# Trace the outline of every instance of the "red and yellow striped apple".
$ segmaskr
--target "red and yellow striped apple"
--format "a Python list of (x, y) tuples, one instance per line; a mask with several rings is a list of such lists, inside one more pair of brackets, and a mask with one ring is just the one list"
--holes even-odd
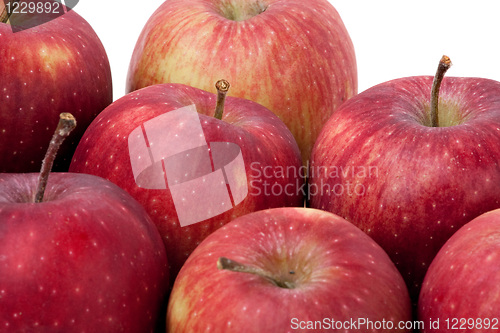
[[(116, 101), (103, 111), (89, 127), (79, 144), (70, 167), (70, 171), (93, 174), (110, 180), (127, 191), (144, 206), (159, 229), (165, 244), (173, 278), (196, 245), (209, 234), (234, 218), (256, 210), (285, 206), (304, 206), (303, 171), (299, 170), (302, 166), (299, 149), (290, 131), (271, 111), (252, 101), (231, 97), (225, 98), (221, 120), (214, 116), (218, 99), (216, 95), (196, 88), (179, 84), (164, 84), (147, 87), (127, 95)], [(242, 157), (235, 165), (234, 183), (229, 180), (230, 170), (215, 162), (215, 146), (217, 142), (236, 146)], [(176, 150), (181, 178), (178, 183), (169, 171), (171, 157), (167, 157), (167, 151)], [(225, 204), (216, 186), (223, 183), (223, 192), (227, 193), (226, 183), (234, 199)], [(202, 163), (202, 159), (194, 159), (199, 148), (205, 149), (205, 153), (212, 154), (212, 162)], [(191, 109), (195, 120), (191, 120), (190, 112), (180, 118), (168, 118), (187, 107)], [(135, 138), (143, 143), (147, 136), (148, 148), (144, 145), (144, 154), (135, 149)], [(226, 173), (222, 182), (211, 183), (211, 177), (222, 170)], [(183, 223), (185, 215), (207, 217), (195, 220), (193, 224)], [(136, 172), (134, 165), (142, 163), (144, 172)], [(195, 149), (181, 148), (192, 143), (197, 143)], [(189, 188), (189, 192), (177, 192), (181, 188)], [(187, 131), (192, 126), (199, 129), (193, 132)], [(272, 171), (280, 169), (284, 172), (280, 175)], [(237, 201), (234, 193), (242, 193)], [(217, 209), (218, 213), (205, 215)], [(152, 181), (156, 174), (158, 182)], [(156, 155), (161, 149), (163, 154)]]
[(411, 332), (406, 327), (407, 321), (411, 320), (411, 305), (405, 282), (389, 257), (372, 239), (350, 223), (331, 213), (314, 209), (289, 207), (265, 210), (245, 215), (234, 220), (207, 237), (195, 250), (186, 262), (175, 281), (169, 301), (167, 316), (167, 332), (225, 332), (268, 333), (301, 331), (324, 332), (328, 331), (347, 332)]
[(92, 175), (64, 173), (49, 173), (59, 146), (75, 125), (74, 117), (64, 114), (48, 149), (41, 173), (0, 173), (0, 331), (8, 332), (153, 332), (161, 320), (160, 312), (164, 304), (168, 288), (168, 265), (164, 246), (158, 231), (144, 208), (122, 189), (108, 181)]
[[(71, 112), (79, 120), (79, 125), (69, 139), (62, 145), (54, 165), (54, 171), (67, 171), (75, 149), (86, 128), (101, 111), (112, 102), (112, 84), (110, 67), (104, 47), (91, 26), (73, 10), (70, 11), (47, 22), (27, 29), (15, 32), (9, 23), (0, 22), (0, 172), (38, 172), (46, 149), (46, 144), (52, 136), (52, 122), (60, 113)], [(0, 1), (0, 14), (4, 11), (6, 1)], [(40, 0), (35, 3), (55, 3), (48, 0)], [(22, 14), (16, 24), (21, 24), (24, 17)]]
[[(440, 69), (436, 77), (422, 76), (403, 78), (383, 83), (367, 90), (347, 102), (332, 116), (319, 137), (313, 152), (310, 170), (311, 207), (327, 210), (342, 216), (362, 229), (385, 249), (401, 271), (415, 300), (426, 271), (435, 255), (448, 238), (464, 224), (479, 215), (500, 206), (500, 82), (481, 78), (444, 77), (444, 71)], [(439, 69), (450, 59), (443, 57)]]
[(498, 209), (483, 214), (461, 227), (445, 244), (433, 260), (425, 277), (419, 297), (419, 320), (426, 322), (432, 321), (436, 323), (433, 327), (427, 326), (421, 333), (442, 332), (494, 332), (500, 330), (500, 271), (497, 266), (500, 259), (500, 210)]
[(229, 94), (258, 102), (273, 111), (290, 129), (300, 148), (303, 160), (308, 160), (312, 146), (322, 127), (332, 113), (343, 102), (357, 93), (357, 68), (353, 44), (339, 14), (327, 0), (167, 0), (159, 7), (146, 24), (137, 42), (130, 64), (127, 83), (127, 92), (158, 83), (181, 83), (213, 92), (213, 83), (222, 76), (234, 85)]

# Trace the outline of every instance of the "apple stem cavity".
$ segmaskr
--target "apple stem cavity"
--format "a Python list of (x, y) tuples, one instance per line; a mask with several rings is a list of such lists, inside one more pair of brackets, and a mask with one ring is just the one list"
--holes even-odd
[[(7, 23), (12, 13), (9, 13), (7, 5), (8, 1), (9, 0), (5, 1), (4, 7), (1, 13), (0, 14), (0, 23)], [(8, 8), (14, 7), (14, 4), (18, 2), (20, 0), (11, 0), (9, 5), (10, 7)]]
[(229, 82), (226, 80), (222, 79), (218, 81), (217, 81), (215, 85), (215, 86), (217, 90), (217, 101), (216, 106), (215, 113), (214, 117), (217, 119), (222, 120), (222, 117), (224, 109), (225, 98), (230, 86)]
[(43, 160), (41, 169), (38, 181), (38, 187), (35, 195), (34, 202), (39, 203), (43, 201), (45, 190), (48, 180), (48, 178), (58, 151), (61, 145), (65, 139), (71, 132), (76, 126), (76, 120), (72, 114), (68, 113), (60, 113), (60, 119), (50, 143), (45, 156)]
[(430, 104), (431, 108), (430, 110), (431, 120), (431, 127), (439, 127), (439, 114), (438, 110), (439, 96), (439, 92), (441, 85), (443, 79), (445, 74), (452, 64), (450, 59), (447, 55), (443, 55), (439, 62), (438, 68), (434, 77), (431, 92), (431, 100)]
[[(276, 279), (268, 274), (267, 272), (260, 268), (246, 265), (225, 257), (220, 257), (217, 262), (217, 268), (221, 270), (228, 270), (234, 272), (239, 272), (253, 274), (261, 277), (269, 281), (275, 285), (282, 288), (289, 289), (294, 289), (295, 287), (294, 283), (289, 281), (283, 281)], [(290, 274), (294, 274), (296, 272), (290, 271)]]

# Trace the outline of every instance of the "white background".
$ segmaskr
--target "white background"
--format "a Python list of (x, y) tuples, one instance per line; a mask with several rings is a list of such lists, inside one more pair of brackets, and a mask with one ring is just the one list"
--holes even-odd
[[(400, 77), (416, 75), (434, 75), (440, 57), (445, 54), (451, 58), (453, 66), (446, 75), (483, 77), (500, 81), (500, 0), (457, 1), (433, 0), (407, 1), (387, 0), (329, 0), (341, 16), (354, 44), (358, 66), (359, 92), (379, 83)], [(123, 96), (125, 92), (125, 82), (130, 58), (139, 34), (148, 19), (164, 0), (122, 1), (81, 0), (74, 9), (91, 24), (105, 46), (111, 64), (115, 100)]]

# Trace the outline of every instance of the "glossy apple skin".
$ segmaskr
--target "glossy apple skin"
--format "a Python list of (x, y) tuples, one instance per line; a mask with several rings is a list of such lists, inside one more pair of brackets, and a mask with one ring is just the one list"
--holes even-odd
[[(331, 118), (321, 133), (313, 152), (311, 166), (311, 186), (320, 189), (316, 195), (311, 195), (310, 206), (333, 212), (345, 218), (363, 230), (382, 246), (399, 268), (409, 287), (412, 297), (416, 298), (427, 268), (435, 255), (448, 238), (464, 224), (480, 214), (500, 206), (500, 107), (500, 82), (485, 79), (445, 77), (440, 92), (440, 119), (464, 119), (460, 125), (444, 127), (428, 127), (430, 96), (430, 92), (433, 78), (424, 76), (398, 79), (381, 84), (365, 91), (344, 104)], [(319, 166), (336, 169), (345, 168), (336, 176), (320, 171)], [(322, 187), (334, 189), (337, 184), (336, 192), (321, 191)], [(347, 183), (351, 184), (351, 196), (347, 189)], [(345, 191), (341, 193), (339, 184), (343, 184)]]
[[(500, 311), (500, 271), (498, 267), (500, 252), (500, 210), (494, 210), (481, 215), (465, 225), (450, 238), (436, 256), (429, 268), (424, 280), (419, 300), (419, 320), (427, 320), (431, 318), (440, 322), (439, 329), (425, 329), (422, 333), (433, 332), (449, 332), (453, 324), (457, 328), (464, 324), (460, 319), (473, 319), (474, 323), (466, 322), (464, 328), (461, 332), (491, 332), (500, 329), (499, 315)], [(489, 319), (489, 328), (488, 323), (485, 319)], [(458, 319), (457, 323), (453, 318)]]
[[(182, 83), (214, 93), (213, 82), (223, 77), (233, 84), (229, 95), (253, 100), (273, 111), (289, 128), (295, 137), (305, 162), (309, 157), (312, 147), (322, 127), (332, 113), (343, 102), (357, 93), (357, 67), (353, 44), (339, 14), (327, 0), (254, 0), (225, 2), (217, 0), (168, 0), (163, 3), (147, 22), (136, 44), (129, 67), (127, 83), (127, 92), (158, 83)], [(259, 2), (266, 8), (263, 13), (243, 21), (235, 21), (225, 17), (224, 11), (233, 6), (242, 12)]]
[[(343, 219), (331, 213), (307, 208), (276, 208), (245, 215), (229, 223), (206, 238), (187, 260), (176, 279), (169, 301), (167, 316), (167, 332), (205, 332), (209, 330), (220, 332), (292, 332), (293, 318), (303, 321), (311, 321), (333, 318), (338, 321), (348, 321), (359, 318), (367, 318), (372, 321), (384, 320), (395, 322), (411, 320), (411, 305), (405, 283), (397, 269), (383, 250), (364, 233)], [(261, 268), (275, 278), (282, 277), (295, 284), (295, 288), (289, 289), (279, 287), (262, 277), (246, 273), (218, 270), (216, 263), (219, 257), (226, 257), (244, 264)], [(372, 331), (361, 328), (360, 332)]]
[(168, 265), (165, 251), (160, 235), (144, 209), (129, 195), (115, 185), (98, 177), (80, 174), (54, 173), (50, 175), (43, 202), (37, 204), (29, 202), (34, 196), (38, 177), (36, 173), (18, 174), (0, 174), (0, 309), (0, 325), (3, 330), (15, 332), (36, 332), (40, 331), (61, 332), (152, 332), (156, 325), (168, 287)]
[(78, 125), (71, 135), (61, 147), (54, 165), (53, 171), (67, 171), (73, 154), (79, 140), (87, 127), (96, 116), (101, 111), (112, 102), (112, 84), (110, 67), (105, 50), (98, 37), (89, 24), (73, 10), (47, 23), (13, 34), (11, 25), (0, 23), (0, 87), (0, 172), (39, 172), (43, 158), (57, 122), (53, 121), (63, 112), (71, 112), (78, 121)]
[[(144, 206), (159, 229), (167, 249), (172, 280), (184, 262), (197, 245), (209, 234), (234, 218), (253, 211), (274, 207), (289, 206), (304, 206), (304, 196), (301, 190), (303, 179), (290, 173), (284, 177), (265, 178), (263, 172), (256, 170), (256, 166), (269, 168), (273, 170), (280, 167), (289, 167), (296, 171), (302, 166), (299, 149), (291, 133), (281, 121), (269, 110), (252, 101), (230, 97), (226, 98), (222, 121), (213, 117), (216, 101), (216, 95), (191, 87), (178, 84), (164, 84), (147, 87), (127, 95), (116, 101), (100, 114), (87, 130), (76, 151), (70, 169), (71, 171), (97, 175), (112, 181), (127, 191)], [(139, 187), (133, 177), (128, 146), (128, 136), (133, 130), (145, 122), (160, 115), (192, 104), (196, 106), (204, 133), (207, 142), (234, 142), (240, 147), (244, 160), (249, 193), (240, 204), (222, 214), (195, 224), (181, 227), (170, 190), (153, 190)], [(289, 195), (284, 192), (279, 195), (267, 194), (259, 184), (259, 180), (275, 183), (282, 188), (291, 183), (293, 190), (288, 191)], [(179, 131), (176, 123), (172, 123), (165, 131)]]

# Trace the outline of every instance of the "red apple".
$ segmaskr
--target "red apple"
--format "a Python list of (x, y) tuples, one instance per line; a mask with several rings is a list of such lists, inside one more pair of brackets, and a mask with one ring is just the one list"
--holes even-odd
[[(54, 173), (46, 180), (52, 163), (45, 159), (41, 174), (0, 173), (0, 331), (13, 332), (152, 332), (158, 323), (168, 287), (168, 265), (164, 246), (157, 229), (142, 206), (127, 193), (112, 183), (96, 176), (80, 174)], [(49, 149), (47, 156), (54, 156), (54, 149)]]
[[(67, 171), (74, 151), (85, 129), (97, 115), (101, 111), (112, 102), (112, 88), (110, 68), (105, 50), (98, 37), (89, 24), (72, 9), (65, 14), (43, 24), (14, 33), (11, 24), (0, 22), (0, 112), (0, 172), (31, 172), (38, 171), (53, 130), (51, 121), (63, 112), (72, 112), (79, 122), (79, 126), (68, 141), (62, 146), (54, 166), (54, 171)], [(47, 0), (40, 0), (35, 3), (55, 4), (55, 2)], [(4, 2), (0, 1), (0, 14), (4, 8)], [(22, 16), (16, 24), (21, 24)]]
[(253, 213), (240, 217), (211, 234), (199, 245), (186, 262), (175, 281), (169, 301), (167, 316), (167, 332), (174, 332), (282, 332), (305, 331), (324, 332), (329, 330), (352, 332), (410, 332), (411, 308), (408, 292), (400, 274), (385, 252), (371, 239), (356, 227), (336, 215), (323, 211), (306, 208), (278, 208)]
[[(192, 250), (209, 234), (234, 218), (256, 210), (284, 206), (303, 206), (304, 191), (302, 175), (306, 173), (302, 168), (299, 149), (291, 133), (275, 115), (264, 107), (252, 101), (230, 97), (226, 99), (222, 120), (216, 119), (214, 115), (218, 98), (213, 94), (188, 86), (177, 84), (151, 86), (129, 94), (116, 101), (101, 113), (88, 129), (77, 148), (70, 168), (72, 172), (90, 173), (110, 180), (127, 191), (144, 206), (159, 229), (164, 241), (169, 259), (171, 276), (174, 277)], [(280, 176), (271, 171), (278, 169), (285, 171)]]
[[(444, 71), (440, 69), (435, 81), (442, 80), (442, 85), (432, 89), (434, 79), (429, 76), (407, 77), (383, 83), (367, 90), (347, 102), (332, 116), (319, 137), (313, 152), (310, 170), (310, 206), (333, 212), (345, 218), (363, 230), (382, 246), (399, 268), (409, 287), (413, 298), (417, 298), (420, 286), (430, 262), (447, 239), (464, 224), (480, 214), (500, 206), (500, 86), (500, 82), (478, 78), (443, 77)], [(437, 123), (432, 123), (431, 94), (436, 102), (435, 113), (438, 117)], [(440, 63), (441, 69), (449, 59), (444, 57)]]
[(419, 299), (419, 317), (421, 321), (435, 324), (427, 325), (422, 332), (494, 332), (500, 329), (500, 271), (498, 267), (500, 256), (500, 210), (495, 210), (481, 215), (463, 226), (448, 240), (432, 262), (425, 277)]
[(159, 7), (146, 24), (137, 42), (130, 64), (127, 82), (127, 92), (158, 83), (182, 83), (212, 92), (214, 82), (221, 77), (228, 79), (233, 85), (230, 95), (256, 101), (273, 111), (289, 128), (298, 142), (304, 161), (308, 159), (313, 144), (322, 127), (335, 109), (343, 102), (357, 93), (357, 69), (354, 48), (348, 33), (338, 13), (327, 0), (255, 0), (239, 1), (201, 0), (167, 0)]

